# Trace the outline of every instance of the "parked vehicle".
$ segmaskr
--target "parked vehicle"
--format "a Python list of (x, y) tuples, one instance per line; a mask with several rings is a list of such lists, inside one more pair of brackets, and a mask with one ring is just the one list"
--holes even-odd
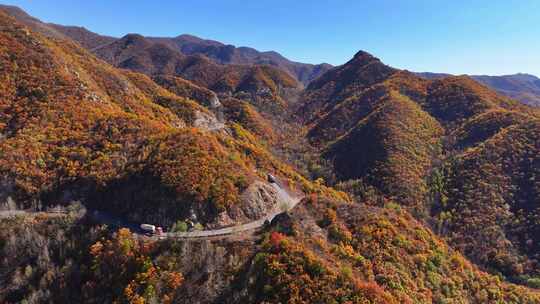
[(141, 224), (140, 227), (143, 231), (148, 232), (154, 233), (156, 229), (156, 226), (155, 225), (145, 224)]
[(163, 231), (162, 227), (156, 227), (155, 225), (147, 224), (141, 224), (140, 227), (145, 233), (145, 234), (152, 235), (159, 235), (163, 233)]

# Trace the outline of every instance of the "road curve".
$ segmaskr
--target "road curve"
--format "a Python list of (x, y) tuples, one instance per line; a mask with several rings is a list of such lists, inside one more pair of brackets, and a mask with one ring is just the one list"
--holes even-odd
[(235, 226), (211, 230), (205, 230), (185, 232), (165, 233), (155, 237), (159, 239), (177, 239), (200, 238), (238, 234), (243, 232), (255, 230), (264, 226), (266, 221), (271, 222), (276, 216), (294, 208), (302, 199), (302, 197), (295, 198), (277, 184), (275, 183), (270, 184), (275, 188), (282, 201), (288, 202), (284, 209), (286, 210), (280, 210), (272, 213), (260, 219), (247, 223)]
[[(260, 219), (247, 223), (234, 226), (217, 229), (183, 232), (170, 232), (150, 237), (157, 239), (180, 239), (203, 238), (209, 238), (219, 236), (223, 236), (234, 235), (249, 231), (255, 230), (264, 226), (265, 222), (271, 222), (276, 216), (294, 208), (304, 197), (293, 197), (276, 183), (270, 184), (275, 188), (280, 200), (287, 203), (282, 209), (271, 213)], [(140, 229), (136, 223), (129, 223), (123, 220), (99, 211), (92, 211), (88, 213), (93, 219), (104, 224), (120, 227), (129, 228), (134, 234), (139, 234)], [(0, 219), (23, 215), (49, 214), (60, 215), (64, 215), (63, 213), (55, 212), (32, 212), (21, 210), (0, 210)]]

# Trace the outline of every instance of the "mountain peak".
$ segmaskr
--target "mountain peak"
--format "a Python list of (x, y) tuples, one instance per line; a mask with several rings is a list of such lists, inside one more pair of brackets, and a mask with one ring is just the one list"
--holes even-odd
[(380, 62), (380, 60), (369, 53), (365, 51), (361, 50), (360, 49), (348, 63), (347, 61), (347, 65), (362, 66), (375, 62)]
[(31, 18), (34, 19), (34, 18), (30, 16), (30, 15), (20, 8), (16, 6), (10, 5), (0, 4), (0, 10), (2, 10), (16, 18), (19, 17)]
[(129, 33), (122, 37), (122, 39), (130, 41), (146, 39), (141, 35), (136, 33)]
[(151, 43), (143, 36), (139, 34), (133, 33), (129, 33), (122, 37), (119, 41), (122, 45), (127, 46), (131, 46), (135, 45), (142, 46), (149, 46)]
[(172, 39), (179, 42), (188, 43), (201, 44), (209, 46), (213, 45), (214, 46), (221, 46), (224, 44), (222, 43), (217, 41), (206, 39), (201, 38), (193, 35), (187, 34), (182, 34), (172, 38)]
[(361, 50), (354, 55), (353, 60), (357, 61), (358, 60), (371, 60), (375, 59), (376, 60), (380, 60), (369, 53), (365, 51)]

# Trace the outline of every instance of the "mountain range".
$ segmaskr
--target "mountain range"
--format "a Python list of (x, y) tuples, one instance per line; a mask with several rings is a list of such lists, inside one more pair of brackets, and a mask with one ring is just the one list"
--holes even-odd
[[(236, 47), (232, 45), (227, 45), (216, 41), (203, 39), (189, 35), (181, 35), (173, 38), (157, 37), (142, 37), (149, 43), (157, 44), (161, 47), (166, 46), (175, 53), (187, 55), (203, 55), (221, 64), (254, 65), (267, 65), (276, 67), (289, 73), (305, 85), (332, 67), (330, 64), (321, 64), (315, 65), (296, 62), (291, 61), (274, 51), (262, 52), (246, 47)], [(19, 19), (21, 21), (43, 33), (54, 36), (66, 36), (76, 41), (86, 48), (94, 52), (106, 52), (111, 47), (110, 44), (121, 40), (120, 43), (133, 37), (133, 35), (129, 34), (121, 38), (116, 38), (100, 35), (89, 31), (83, 27), (66, 26), (48, 23), (44, 23), (30, 16), (17, 7), (1, 5), (0, 8)]]
[[(520, 74), (498, 76), (476, 75), (471, 75), (470, 77), (502, 94), (536, 107), (540, 106), (540, 79), (534, 75), (518, 73)], [(452, 76), (449, 74), (423, 72), (425, 73), (416, 73), (421, 76), (430, 79), (442, 78)]]
[[(17, 7), (0, 5), (1, 8), (37, 30), (50, 35), (68, 37), (78, 42), (82, 46), (99, 55), (104, 53), (111, 52), (115, 45), (123, 44), (127, 41), (131, 41), (134, 36), (145, 40), (147, 44), (155, 43), (159, 45), (158, 49), (162, 49), (167, 46), (172, 57), (178, 56), (175, 51), (185, 55), (203, 55), (219, 64), (254, 65), (267, 65), (276, 67), (288, 73), (305, 86), (333, 67), (325, 63), (315, 65), (291, 61), (274, 51), (261, 52), (249, 47), (237, 47), (212, 40), (209, 40), (186, 34), (171, 38), (167, 37), (145, 37), (134, 34), (129, 34), (121, 38), (115, 38), (94, 33), (82, 27), (60, 25), (51, 23), (44, 23), (30, 16)], [(533, 106), (540, 106), (540, 79), (534, 75), (522, 74), (499, 76), (469, 75), (474, 79), (502, 94)], [(425, 78), (438, 78), (452, 76), (449, 74), (428, 72), (416, 73)]]
[[(155, 38), (132, 34), (119, 39), (97, 35), (82, 28), (59, 26), (42, 22), (11, 6), (0, 9), (0, 303), (502, 303), (540, 303), (540, 109), (512, 99), (467, 76), (421, 75), (389, 66), (373, 55), (360, 50), (347, 62), (336, 67), (303, 65), (280, 59), (269, 64), (266, 58), (283, 58), (276, 54), (233, 47), (189, 36)], [(166, 234), (156, 235), (141, 230), (143, 222), (162, 227)]]

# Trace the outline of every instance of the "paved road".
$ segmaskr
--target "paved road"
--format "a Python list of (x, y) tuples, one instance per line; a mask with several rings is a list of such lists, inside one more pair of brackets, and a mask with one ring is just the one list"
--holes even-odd
[(276, 183), (272, 183), (272, 187), (275, 188), (280, 199), (279, 201), (284, 201), (288, 203), (284, 208), (285, 210), (276, 211), (258, 220), (235, 226), (211, 230), (193, 231), (187, 232), (165, 233), (160, 236), (156, 236), (159, 238), (176, 238), (180, 239), (193, 238), (201, 238), (217, 236), (221, 236), (242, 233), (240, 232), (252, 231), (262, 227), (266, 221), (270, 222), (278, 215), (293, 208), (301, 201), (302, 197), (296, 198), (293, 197)]
[[(286, 206), (280, 206), (283, 210), (277, 210), (260, 219), (247, 223), (235, 226), (218, 229), (184, 232), (173, 232), (164, 233), (158, 236), (153, 236), (153, 238), (160, 239), (179, 239), (202, 238), (208, 238), (220, 236), (234, 235), (249, 231), (253, 231), (264, 226), (266, 221), (270, 222), (278, 215), (295, 207), (301, 201), (302, 197), (293, 197), (276, 183), (271, 184), (275, 189), (279, 197), (278, 201), (286, 202)], [(95, 220), (101, 223), (121, 228), (129, 228), (134, 234), (141, 234), (142, 232), (138, 224), (134, 223), (130, 223), (124, 220), (103, 212), (97, 211), (88, 211), (89, 215)], [(54, 212), (31, 212), (20, 210), (9, 210), (5, 211), (0, 211), (0, 219), (21, 215), (36, 215), (40, 213), (50, 215), (62, 215), (62, 213)]]
[(66, 212), (52, 211), (40, 211), (40, 212), (21, 210), (0, 210), (0, 219), (3, 219), (18, 216), (28, 216), (30, 215), (35, 216), (39, 215), (56, 216), (62, 216), (66, 215)]
[(0, 219), (8, 218), (18, 216), (27, 215), (28, 213), (28, 212), (21, 210), (3, 210), (1, 211), (0, 212)]

